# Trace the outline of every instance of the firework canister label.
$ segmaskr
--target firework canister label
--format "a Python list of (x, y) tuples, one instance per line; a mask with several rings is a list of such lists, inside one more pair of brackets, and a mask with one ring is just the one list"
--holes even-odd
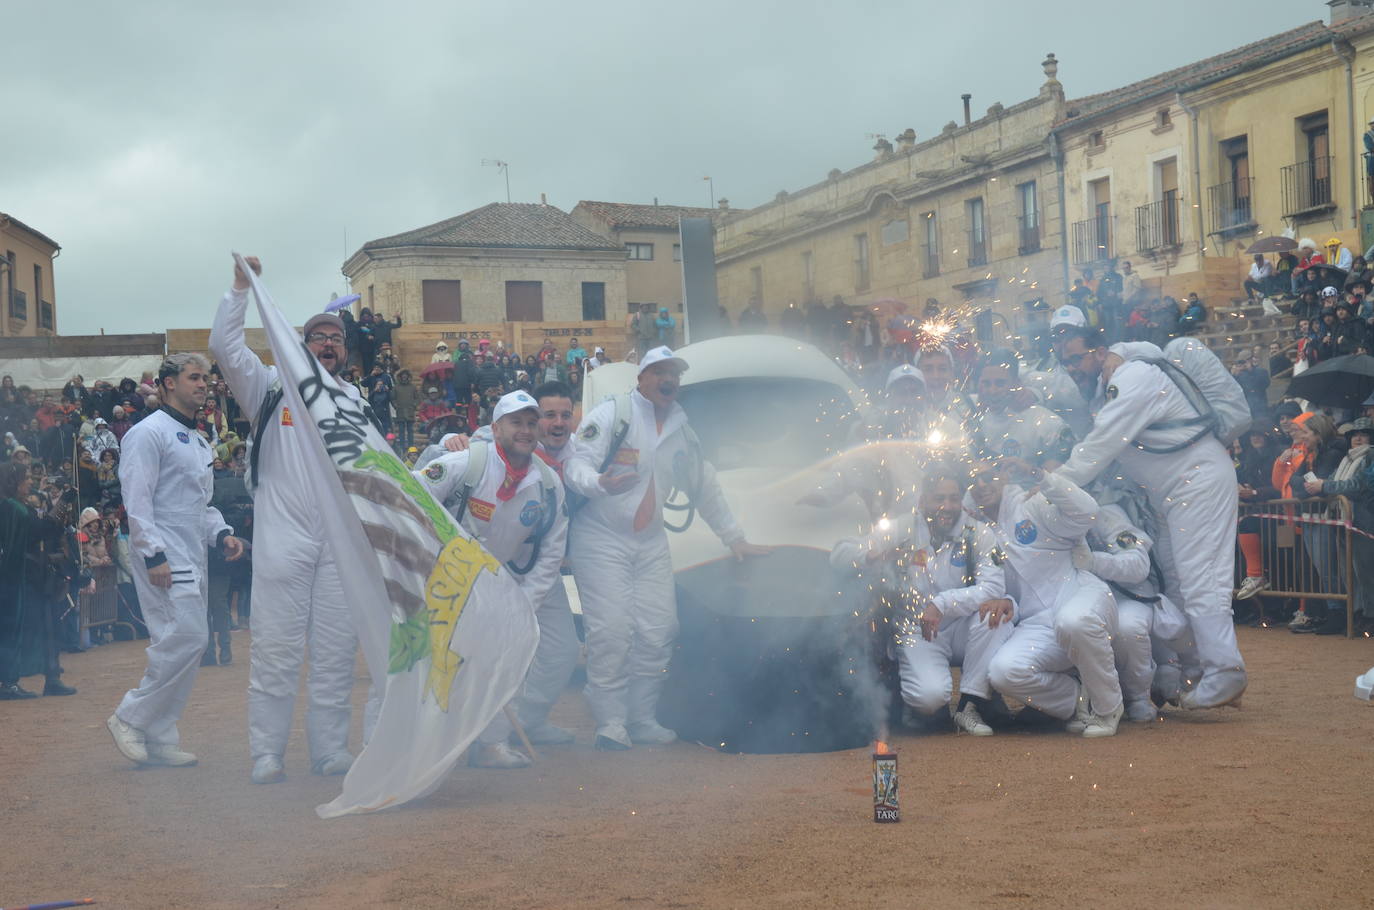
[(873, 753), (873, 764), (874, 822), (900, 822), (898, 791), (898, 755), (885, 753)]

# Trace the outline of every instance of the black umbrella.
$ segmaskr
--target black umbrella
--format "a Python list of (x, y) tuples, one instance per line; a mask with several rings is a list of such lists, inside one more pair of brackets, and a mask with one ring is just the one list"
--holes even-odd
[(1281, 236), (1270, 236), (1255, 242), (1245, 251), (1247, 255), (1286, 252), (1297, 249), (1298, 245), (1296, 241), (1290, 238)]
[(1292, 380), (1286, 393), (1287, 397), (1305, 399), (1317, 405), (1333, 407), (1358, 408), (1374, 391), (1374, 357), (1366, 354), (1355, 354), (1338, 357), (1317, 364)]
[(1342, 289), (1348, 276), (1348, 271), (1329, 264), (1320, 263), (1309, 266), (1305, 271), (1316, 272), (1319, 285), (1323, 288), (1328, 286), (1335, 287), (1338, 291)]

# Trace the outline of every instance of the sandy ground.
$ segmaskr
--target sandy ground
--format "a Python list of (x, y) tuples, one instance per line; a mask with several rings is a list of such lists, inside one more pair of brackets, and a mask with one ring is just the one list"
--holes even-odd
[(388, 907), (1143, 907), (1368, 907), (1374, 904), (1374, 708), (1352, 698), (1353, 678), (1374, 663), (1374, 643), (1241, 628), (1252, 681), (1242, 709), (1181, 715), (1094, 742), (1060, 733), (1010, 733), (983, 740), (950, 735), (900, 736), (903, 823), (877, 826), (871, 820), (870, 757), (863, 751), (797, 756), (731, 756), (689, 743), (609, 755), (595, 753), (581, 697), (567, 693), (554, 716), (580, 733), (578, 745), (550, 750), (532, 770), (505, 772), (458, 768), (428, 800), (379, 815), (320, 822), (312, 808), (337, 794), (337, 781), (308, 774), (298, 719), (285, 784), (250, 785), (245, 727), (248, 632), (234, 633), (237, 664), (203, 670), (182, 725), (184, 744), (202, 757), (196, 768), (137, 770), (117, 754), (102, 723), (142, 667), (142, 646), (122, 642), (64, 658), (78, 697), (0, 703), (0, 765), (3, 775), (0, 905), (90, 896), (109, 908)]

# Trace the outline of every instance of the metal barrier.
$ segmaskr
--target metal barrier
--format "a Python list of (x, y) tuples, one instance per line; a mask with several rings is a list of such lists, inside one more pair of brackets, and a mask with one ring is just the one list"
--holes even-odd
[[(119, 599), (115, 566), (97, 566), (90, 569), (95, 583), (93, 592), (88, 593), (83, 591), (79, 596), (80, 627), (84, 630), (95, 629), (120, 623), (118, 611)], [(130, 627), (131, 634), (134, 630)]]
[[(1238, 525), (1239, 532), (1259, 533), (1264, 564), (1262, 573), (1269, 579), (1270, 585), (1256, 597), (1261, 622), (1265, 621), (1263, 598), (1345, 602), (1348, 638), (1354, 636), (1354, 609), (1353, 536), (1360, 533), (1350, 521), (1351, 503), (1345, 496), (1240, 503)], [(1244, 581), (1245, 559), (1237, 541), (1236, 585)]]

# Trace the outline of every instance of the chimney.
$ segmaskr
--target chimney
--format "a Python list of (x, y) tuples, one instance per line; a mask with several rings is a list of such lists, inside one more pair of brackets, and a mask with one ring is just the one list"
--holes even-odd
[(972, 95), (968, 93), (963, 93), (961, 97), (963, 103), (964, 125), (969, 125), (971, 122), (971, 111), (970, 104)]
[(540, 201), (541, 205), (547, 206), (546, 194), (541, 192), (540, 197)]
[(893, 154), (893, 148), (892, 143), (885, 138), (879, 137), (873, 147), (875, 154), (874, 160), (880, 162), (891, 158)]
[(1374, 9), (1374, 0), (1328, 0), (1329, 14), (1329, 24), (1333, 25), (1365, 14)]
[(897, 136), (899, 150), (904, 152), (908, 152), (912, 150), (916, 143), (916, 131), (912, 128), (908, 128)]
[(1046, 80), (1039, 91), (1041, 95), (1063, 97), (1063, 86), (1057, 79), (1058, 62), (1053, 52), (1047, 54), (1046, 59), (1042, 61), (1042, 67)]
[(654, 208), (659, 206), (659, 202), (658, 197), (653, 197), (653, 204)]
[(728, 211), (729, 207), (729, 202), (728, 198), (722, 198), (718, 200), (718, 208), (722, 211)]

